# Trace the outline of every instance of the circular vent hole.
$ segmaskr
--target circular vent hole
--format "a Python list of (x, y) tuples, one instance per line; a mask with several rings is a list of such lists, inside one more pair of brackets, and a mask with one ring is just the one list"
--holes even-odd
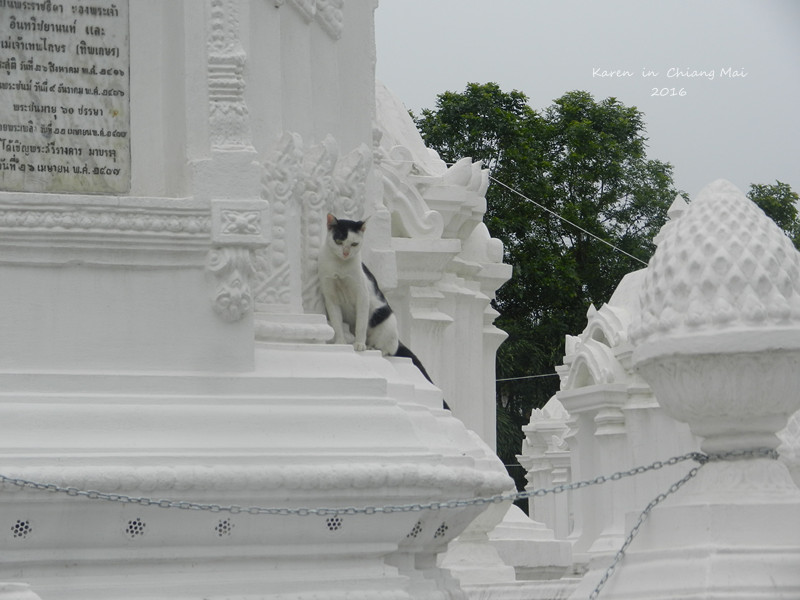
[(219, 537), (228, 536), (232, 535), (232, 530), (235, 525), (230, 519), (221, 519), (218, 524), (214, 528), (217, 533)]
[(338, 516), (327, 518), (326, 522), (327, 526), (330, 531), (337, 531), (342, 528), (343, 524), (342, 518)]
[(145, 531), (146, 523), (139, 518), (129, 521), (126, 530), (126, 534), (133, 538), (144, 535)]
[(11, 528), (12, 533), (14, 538), (26, 538), (33, 531), (29, 520), (17, 520), (15, 524)]
[(419, 536), (422, 532), (423, 529), (421, 521), (417, 521), (413, 528), (412, 529), (407, 536), (407, 538), (415, 538)]

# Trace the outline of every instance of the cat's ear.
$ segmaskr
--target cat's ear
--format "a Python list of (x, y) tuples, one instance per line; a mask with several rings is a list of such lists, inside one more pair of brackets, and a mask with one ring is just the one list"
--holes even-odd
[(359, 223), (361, 223), (359, 230), (363, 233), (364, 232), (366, 228), (366, 224), (369, 219), (369, 216)]
[(333, 228), (338, 222), (338, 221), (332, 214), (328, 213), (327, 216), (327, 227), (329, 230)]

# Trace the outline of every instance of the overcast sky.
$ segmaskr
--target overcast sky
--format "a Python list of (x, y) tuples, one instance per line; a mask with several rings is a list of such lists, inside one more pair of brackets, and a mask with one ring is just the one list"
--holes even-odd
[(453, 0), (381, 0), (376, 15), (377, 77), (411, 109), (434, 108), (437, 93), (464, 90), (468, 82), (497, 82), (504, 91), (516, 89), (526, 94), (533, 109), (542, 110), (568, 90), (587, 90), (599, 99), (611, 96), (644, 112), (650, 156), (674, 164), (676, 186), (693, 196), (710, 181), (724, 177), (746, 192), (751, 183), (787, 182), (800, 194), (800, 1), (796, 0)]

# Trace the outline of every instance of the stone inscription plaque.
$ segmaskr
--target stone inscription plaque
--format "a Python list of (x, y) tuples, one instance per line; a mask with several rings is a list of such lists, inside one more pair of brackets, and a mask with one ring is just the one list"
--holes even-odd
[(129, 53), (128, 0), (69, 0), (65, 2), (22, 0), (0, 0), (0, 190), (32, 192), (103, 193), (127, 193), (130, 188), (129, 81), (130, 64)]

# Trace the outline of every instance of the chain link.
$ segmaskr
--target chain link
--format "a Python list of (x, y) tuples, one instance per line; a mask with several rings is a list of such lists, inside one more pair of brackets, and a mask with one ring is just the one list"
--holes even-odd
[(712, 454), (692, 452), (663, 461), (657, 461), (645, 466), (638, 466), (625, 471), (619, 471), (609, 475), (601, 475), (592, 479), (527, 491), (483, 497), (401, 505), (328, 508), (283, 508), (230, 505), (131, 496), (94, 490), (84, 490), (74, 487), (64, 487), (51, 483), (43, 483), (0, 474), (0, 482), (22, 488), (65, 494), (69, 496), (161, 508), (218, 512), (237, 514), (246, 513), (256, 515), (289, 516), (323, 516), (388, 514), (402, 512), (419, 512), (430, 510), (452, 509), (500, 503), (572, 491), (634, 476), (692, 460), (702, 465), (711, 461), (764, 457), (777, 458), (777, 452), (772, 449), (741, 450)]
[(695, 476), (703, 466), (710, 462), (739, 460), (751, 458), (778, 458), (777, 450), (766, 448), (750, 450), (739, 450), (715, 453), (692, 452), (663, 461), (659, 461), (587, 480), (528, 491), (483, 497), (401, 505), (331, 508), (275, 508), (255, 506), (248, 507), (140, 497), (68, 487), (0, 475), (0, 482), (18, 487), (54, 493), (62, 493), (68, 496), (162, 508), (243, 514), (281, 516), (315, 516), (366, 515), (432, 511), (500, 503), (572, 491), (646, 473), (691, 460), (697, 463), (687, 474), (651, 501), (643, 511), (596, 587), (590, 595), (588, 600), (595, 600), (623, 558), (627, 549), (654, 508)]
[(283, 516), (331, 516), (369, 514), (385, 514), (461, 508), (472, 506), (479, 506), (566, 492), (621, 479), (689, 460), (698, 460), (698, 452), (689, 454), (615, 473), (609, 476), (602, 475), (590, 480), (559, 485), (551, 488), (467, 499), (460, 499), (403, 505), (329, 508), (270, 508), (257, 506), (245, 507), (237, 505), (225, 505), (131, 496), (94, 490), (84, 490), (74, 487), (62, 487), (52, 483), (42, 483), (19, 478), (13, 478), (0, 474), (0, 482), (10, 484), (17, 487), (65, 494), (69, 496), (144, 506), (240, 514)]
[(596, 600), (599, 596), (600, 592), (615, 571), (618, 565), (624, 556), (626, 551), (638, 533), (640, 528), (647, 519), (653, 509), (670, 495), (674, 493), (687, 482), (696, 476), (699, 471), (708, 461), (700, 462), (698, 466), (692, 468), (683, 478), (671, 485), (667, 492), (661, 493), (649, 503), (640, 514), (636, 523), (631, 529), (622, 546), (615, 555), (611, 564), (604, 573), (602, 577), (595, 588), (589, 596), (589, 600)]

